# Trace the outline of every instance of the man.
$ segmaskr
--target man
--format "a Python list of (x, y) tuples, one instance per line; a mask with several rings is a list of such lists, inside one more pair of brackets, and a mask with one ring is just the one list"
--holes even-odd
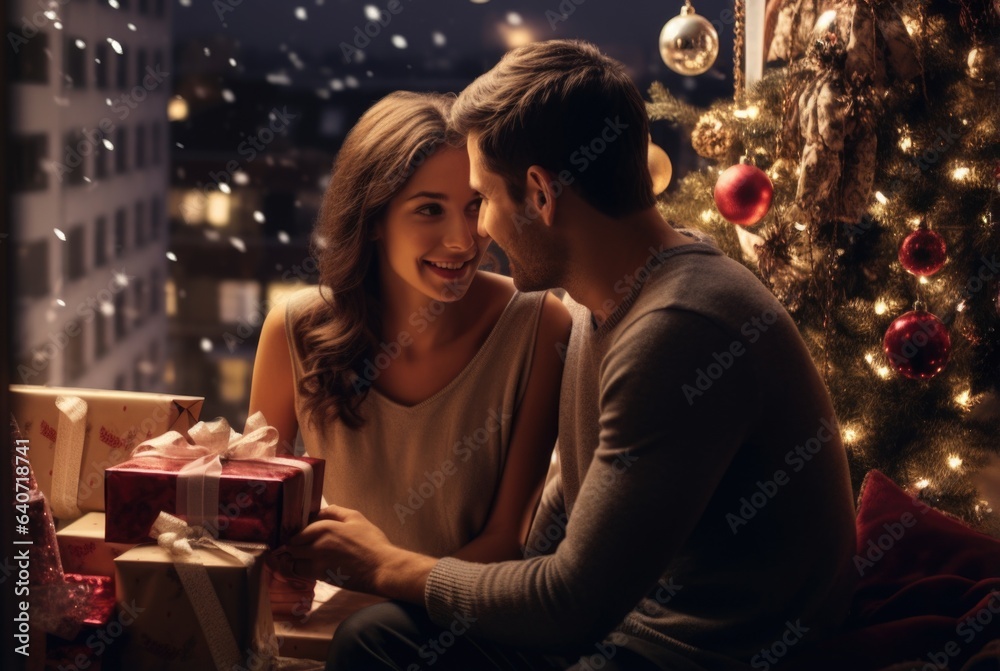
[(452, 113), (456, 127), (468, 138), (472, 185), (483, 197), (478, 227), (508, 252), (514, 284), (523, 291), (565, 287), (574, 321), (562, 386), (559, 435), (559, 472), (548, 484), (527, 540), (524, 560), (486, 565), (423, 556), (394, 547), (359, 513), (332, 505), (291, 544), (292, 571), (321, 578), (328, 569), (350, 577), (346, 586), (398, 600), (362, 611), (343, 624), (332, 643), (330, 669), (445, 668), (708, 669), (767, 668), (836, 628), (846, 616), (853, 576), (854, 512), (847, 462), (829, 395), (791, 318), (753, 274), (711, 245), (676, 232), (655, 208), (646, 160), (649, 123), (641, 96), (620, 65), (584, 42), (552, 41), (515, 49), (461, 94)]

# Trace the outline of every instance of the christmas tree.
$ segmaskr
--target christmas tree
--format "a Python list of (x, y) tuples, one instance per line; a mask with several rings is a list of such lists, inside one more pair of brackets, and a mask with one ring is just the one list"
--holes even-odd
[[(993, 534), (1000, 534), (997, 514), (974, 486), (972, 476), (1000, 453), (1000, 430), (995, 401), (1000, 382), (1000, 158), (1000, 0), (769, 0), (762, 48), (769, 66), (761, 80), (743, 85), (742, 52), (761, 43), (745, 32), (743, 0), (736, 0), (736, 97), (703, 110), (690, 107), (657, 84), (650, 89), (650, 119), (671, 121), (685, 128), (707, 167), (689, 174), (659, 200), (666, 219), (710, 234), (724, 251), (758, 273), (795, 319), (833, 396), (857, 488), (868, 470), (877, 468), (933, 505)], [(675, 46), (698, 50), (697, 40)]]

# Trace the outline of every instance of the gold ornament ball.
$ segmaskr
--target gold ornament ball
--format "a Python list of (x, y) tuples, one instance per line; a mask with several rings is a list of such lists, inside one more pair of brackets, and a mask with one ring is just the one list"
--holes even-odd
[(690, 76), (702, 74), (713, 66), (719, 51), (719, 43), (717, 31), (708, 20), (696, 14), (689, 4), (682, 8), (680, 15), (668, 21), (661, 31), (659, 42), (661, 56), (665, 64), (672, 70), (680, 74)]
[(995, 47), (991, 45), (973, 47), (968, 54), (966, 63), (968, 76), (978, 86), (985, 86), (996, 79), (1000, 73), (1000, 67), (998, 67), (998, 59), (1000, 55)]
[(672, 164), (668, 155), (663, 149), (654, 143), (650, 142), (648, 146), (648, 156), (647, 160), (650, 173), (652, 178), (653, 190), (653, 195), (659, 195), (665, 191), (671, 181), (672, 175)]

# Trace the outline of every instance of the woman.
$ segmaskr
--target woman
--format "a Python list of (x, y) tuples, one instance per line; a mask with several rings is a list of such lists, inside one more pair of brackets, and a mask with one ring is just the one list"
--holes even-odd
[(366, 112), (348, 135), (336, 161), (316, 231), (321, 288), (302, 289), (270, 312), (264, 323), (254, 368), (250, 412), (260, 411), (279, 432), (282, 446), (290, 447), (301, 429), (307, 455), (326, 458), (324, 500), (361, 511), (399, 545), (424, 553), (487, 562), (519, 557), (556, 437), (561, 361), (557, 344), (568, 341), (571, 319), (560, 301), (548, 293), (518, 293), (510, 279), (477, 270), (489, 240), (476, 234), (480, 197), (469, 187), (469, 160), (463, 141), (448, 129), (450, 97), (400, 92), (389, 95)]

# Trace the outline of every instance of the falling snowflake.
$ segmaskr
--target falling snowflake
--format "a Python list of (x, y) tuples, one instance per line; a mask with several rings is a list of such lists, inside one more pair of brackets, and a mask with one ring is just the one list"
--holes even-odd
[(303, 7), (297, 7), (295, 10), (295, 17), (299, 20), (304, 21), (308, 18), (306, 9)]
[(267, 73), (266, 78), (267, 82), (271, 84), (288, 86), (292, 84), (290, 77), (284, 72), (278, 72), (276, 73)]
[(202, 351), (207, 353), (212, 351), (213, 347), (212, 341), (208, 337), (203, 337), (200, 341), (200, 347)]
[(253, 212), (253, 217), (256, 222), (263, 224), (265, 221), (265, 216), (263, 212), (259, 210)]
[(222, 89), (221, 94), (222, 98), (228, 103), (232, 103), (235, 102), (236, 98), (235, 94), (231, 90), (227, 89)]
[(118, 41), (114, 39), (109, 37), (107, 41), (111, 46), (114, 51), (119, 55), (123, 55), (123, 50), (122, 46)]
[(397, 34), (392, 36), (391, 41), (394, 46), (399, 49), (406, 49), (408, 45), (406, 39), (402, 36)]
[(447, 44), (447, 39), (445, 35), (439, 31), (434, 31), (432, 34), (432, 39), (435, 46), (442, 47)]
[(290, 241), (290, 237), (288, 233), (284, 231), (279, 231), (277, 236), (279, 241), (284, 244), (288, 244)]
[(165, 253), (168, 260), (176, 262), (177, 261), (177, 257), (173, 252), (169, 251)]
[(65, 234), (61, 229), (57, 228), (56, 227), (53, 231), (56, 237), (60, 240), (66, 242), (67, 238)]
[(235, 237), (231, 237), (230, 242), (239, 252), (245, 253), (247, 248), (245, 242), (241, 238)]

